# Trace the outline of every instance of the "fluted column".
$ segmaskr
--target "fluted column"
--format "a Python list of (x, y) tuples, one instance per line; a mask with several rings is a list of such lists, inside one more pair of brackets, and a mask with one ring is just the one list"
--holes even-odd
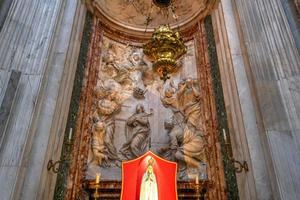
[(300, 18), (300, 0), (294, 0), (294, 4), (296, 5), (296, 9), (298, 13), (297, 12), (298, 16), (298, 21)]
[(255, 89), (254, 98), (257, 100), (259, 112), (262, 118), (263, 129), (260, 134), (264, 138), (263, 143), (264, 148), (270, 152), (264, 155), (268, 161), (268, 172), (270, 172), (271, 181), (274, 195), (273, 199), (295, 200), (299, 199), (300, 193), (300, 156), (300, 91), (299, 87), (300, 83), (300, 57), (296, 47), (295, 39), (280, 0), (234, 0), (242, 31), (242, 35), (246, 45), (247, 54), (249, 61), (248, 78)]
[(0, 1), (0, 31), (1, 31), (3, 24), (7, 15), (12, 2), (11, 0), (4, 0)]
[(55, 183), (56, 175), (46, 170), (47, 163), (50, 158), (57, 159), (60, 154), (63, 136), (72, 88), (85, 14), (86, 10), (79, 0), (14, 0), (0, 34), (0, 104), (2, 102), (9, 76), (12, 70), (20, 71), (21, 75), (14, 101), (6, 121), (3, 141), (0, 147), (0, 189), (1, 199), (51, 199)]
[(272, 193), (269, 175), (267, 171), (267, 162), (265, 158), (260, 133), (259, 119), (256, 115), (256, 109), (255, 102), (253, 98), (253, 90), (247, 76), (247, 56), (243, 49), (243, 41), (239, 36), (240, 29), (239, 22), (236, 18), (234, 7), (231, 0), (221, 0), (219, 5), (212, 16), (215, 32), (215, 36), (220, 73), (221, 77), (227, 116), (229, 124), (229, 133), (233, 150), (233, 158), (241, 162), (245, 161), (248, 163), (249, 171), (236, 174), (239, 192), (239, 196), (241, 200), (253, 200), (257, 199), (261, 200), (268, 199), (272, 199)]

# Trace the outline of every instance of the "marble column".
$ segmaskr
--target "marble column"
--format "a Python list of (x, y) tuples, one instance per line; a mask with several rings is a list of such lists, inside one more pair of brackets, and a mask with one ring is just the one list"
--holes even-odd
[(14, 0), (9, 11), (0, 35), (0, 98), (3, 95), (8, 76), (13, 69), (21, 72), (21, 76), (9, 117), (4, 139), (0, 149), (0, 189), (1, 199), (52, 199), (56, 179), (56, 175), (47, 171), (46, 167), (49, 159), (58, 159), (60, 154), (74, 79), (86, 9), (80, 0)]
[(3, 139), (4, 139), (9, 116), (13, 103), (15, 99), (17, 89), (20, 78), (21, 72), (13, 70), (12, 70), (8, 80), (7, 87), (1, 89), (6, 92), (3, 92), (2, 100), (1, 102), (1, 96), (0, 98), (0, 108), (0, 147), (1, 147)]
[(267, 137), (264, 144), (270, 151), (271, 162), (269, 166), (274, 168), (275, 172), (275, 176), (272, 182), (273, 189), (280, 191), (275, 198), (293, 200), (299, 199), (300, 193), (300, 156), (300, 122), (299, 118), (300, 108), (300, 92), (299, 88), (300, 82), (300, 58), (299, 53), (296, 48), (296, 42), (284, 11), (283, 6), (279, 0), (268, 1), (260, 0), (253, 1), (237, 0), (236, 5), (242, 28), (250, 63), (250, 68), (257, 94), (258, 103), (262, 117), (265, 130), (263, 134)]
[(299, 10), (300, 0), (280, 0), (283, 6), (284, 11), (288, 21), (292, 34), (295, 41), (298, 52), (300, 52), (300, 14)]
[(9, 10), (12, 3), (12, 0), (1, 0), (0, 3), (0, 32), (2, 28), (5, 20), (7, 16)]
[(243, 50), (242, 41), (239, 35), (239, 23), (236, 19), (234, 8), (231, 0), (221, 0), (217, 10), (212, 14), (219, 65), (220, 72), (229, 127), (230, 135), (233, 151), (233, 156), (236, 160), (248, 162), (249, 171), (236, 174), (238, 185), (240, 199), (245, 200), (252, 200), (256, 199), (263, 200), (272, 199), (272, 193), (269, 175), (267, 171), (267, 162), (264, 153), (260, 133), (259, 119), (256, 115), (256, 107), (253, 97), (253, 91), (247, 77), (247, 61), (245, 53)]
[[(224, 3), (230, 2), (226, 0), (221, 0), (226, 24), (223, 30), (232, 35), (233, 30), (230, 25), (234, 20), (226, 22), (226, 13), (231, 13), (235, 17), (238, 29), (241, 44), (243, 57), (243, 62), (238, 62), (237, 55), (234, 51), (225, 55), (228, 60), (232, 60), (236, 65), (234, 72), (235, 76), (223, 76), (225, 80), (234, 78), (239, 95), (239, 99), (236, 103), (241, 103), (243, 124), (245, 127), (255, 125), (251, 123), (246, 119), (250, 117), (243, 113), (243, 102), (249, 98), (252, 98), (253, 112), (255, 115), (258, 132), (251, 134), (246, 134), (246, 140), (242, 141), (247, 143), (250, 155), (250, 161), (252, 168), (256, 191), (256, 196), (251, 199), (274, 199), (295, 200), (299, 199), (300, 193), (300, 122), (299, 118), (300, 108), (300, 58), (299, 53), (296, 47), (296, 41), (284, 10), (283, 5), (279, 0), (239, 0), (231, 1), (230, 11), (227, 10)], [(265, 159), (265, 165), (257, 165), (258, 160), (252, 156), (252, 152), (263, 153), (259, 159)], [(256, 183), (260, 183), (261, 180), (267, 185), (268, 181), (272, 188), (271, 193), (269, 187), (258, 189)], [(259, 180), (260, 172), (266, 171), (261, 167), (266, 165), (268, 174), (264, 174), (263, 179)], [(247, 88), (242, 90), (244, 83), (248, 83), (251, 93), (247, 95)], [(236, 39), (227, 35), (229, 45)], [(229, 107), (233, 105), (234, 101), (227, 101)], [(257, 143), (261, 143), (261, 149), (257, 150)], [(239, 189), (244, 191), (244, 185), (240, 185)], [(239, 132), (233, 136), (243, 135)], [(244, 67), (245, 73), (240, 73)], [(229, 72), (230, 68), (224, 70)], [(268, 177), (269, 181), (264, 178)], [(267, 194), (263, 194), (265, 190)]]

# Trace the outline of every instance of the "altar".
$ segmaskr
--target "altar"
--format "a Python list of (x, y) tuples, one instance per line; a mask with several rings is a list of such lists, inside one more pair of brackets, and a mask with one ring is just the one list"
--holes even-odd
[[(124, 162), (122, 164), (122, 182), (103, 181), (97, 180), (88, 181), (86, 184), (87, 191), (89, 191), (91, 199), (109, 199), (132, 200), (173, 200), (184, 199), (189, 200), (195, 199), (204, 200), (208, 189), (212, 187), (212, 183), (208, 180), (194, 180), (197, 182), (180, 182), (177, 187), (177, 163), (168, 161), (161, 158), (150, 151), (148, 151), (143, 155), (133, 160)], [(147, 187), (147, 181), (152, 181), (154, 186)]]
[(168, 161), (161, 158), (156, 155), (150, 151), (136, 159), (128, 161), (122, 163), (122, 185), (121, 200), (156, 200), (160, 199), (177, 200), (177, 180), (176, 176), (177, 172), (177, 163)]

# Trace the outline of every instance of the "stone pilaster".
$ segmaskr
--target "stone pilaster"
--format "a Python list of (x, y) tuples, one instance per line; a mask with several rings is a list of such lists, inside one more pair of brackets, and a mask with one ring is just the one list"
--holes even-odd
[[(292, 31), (282, 4), (279, 0), (268, 1), (264, 0), (257, 0), (253, 1), (245, 0), (235, 0), (234, 4), (241, 27), (243, 39), (246, 46), (246, 55), (250, 65), (246, 68), (248, 81), (254, 89), (253, 97), (257, 104), (257, 109), (256, 113), (261, 117), (261, 125), (262, 129), (259, 133), (264, 151), (264, 156), (266, 160), (273, 193), (273, 199), (282, 199), (295, 200), (299, 198), (300, 194), (300, 176), (299, 171), (300, 155), (300, 120), (299, 116), (300, 110), (300, 58)], [(255, 147), (249, 141), (249, 150)]]
[(269, 176), (267, 172), (267, 164), (264, 156), (260, 133), (259, 120), (255, 114), (256, 109), (251, 86), (250, 81), (247, 77), (247, 61), (245, 53), (243, 50), (243, 42), (239, 36), (239, 22), (236, 17), (232, 1), (228, 0), (221, 0), (218, 8), (213, 14), (213, 20), (220, 71), (227, 115), (229, 123), (229, 132), (233, 149), (233, 156), (236, 160), (248, 162), (249, 171), (236, 174), (239, 190), (239, 195), (241, 200), (268, 199), (272, 199), (272, 194)]

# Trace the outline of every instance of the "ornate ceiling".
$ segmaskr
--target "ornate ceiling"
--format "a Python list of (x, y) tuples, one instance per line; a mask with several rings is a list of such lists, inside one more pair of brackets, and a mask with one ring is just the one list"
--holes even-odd
[[(170, 24), (171, 27), (180, 27), (181, 30), (186, 30), (192, 27), (196, 24), (196, 22), (208, 15), (218, 0), (173, 0), (176, 15), (178, 16), (178, 20), (174, 19), (171, 9), (167, 12), (153, 4), (151, 0), (85, 0), (90, 11), (102, 19), (101, 20), (106, 26), (118, 31), (125, 33), (131, 36), (149, 37), (156, 27), (162, 24)], [(147, 33), (145, 33), (146, 24), (146, 20), (150, 12), (152, 6), (151, 18), (147, 29)], [(157, 2), (164, 2), (168, 0), (161, 0)], [(168, 12), (170, 16), (166, 16)]]

